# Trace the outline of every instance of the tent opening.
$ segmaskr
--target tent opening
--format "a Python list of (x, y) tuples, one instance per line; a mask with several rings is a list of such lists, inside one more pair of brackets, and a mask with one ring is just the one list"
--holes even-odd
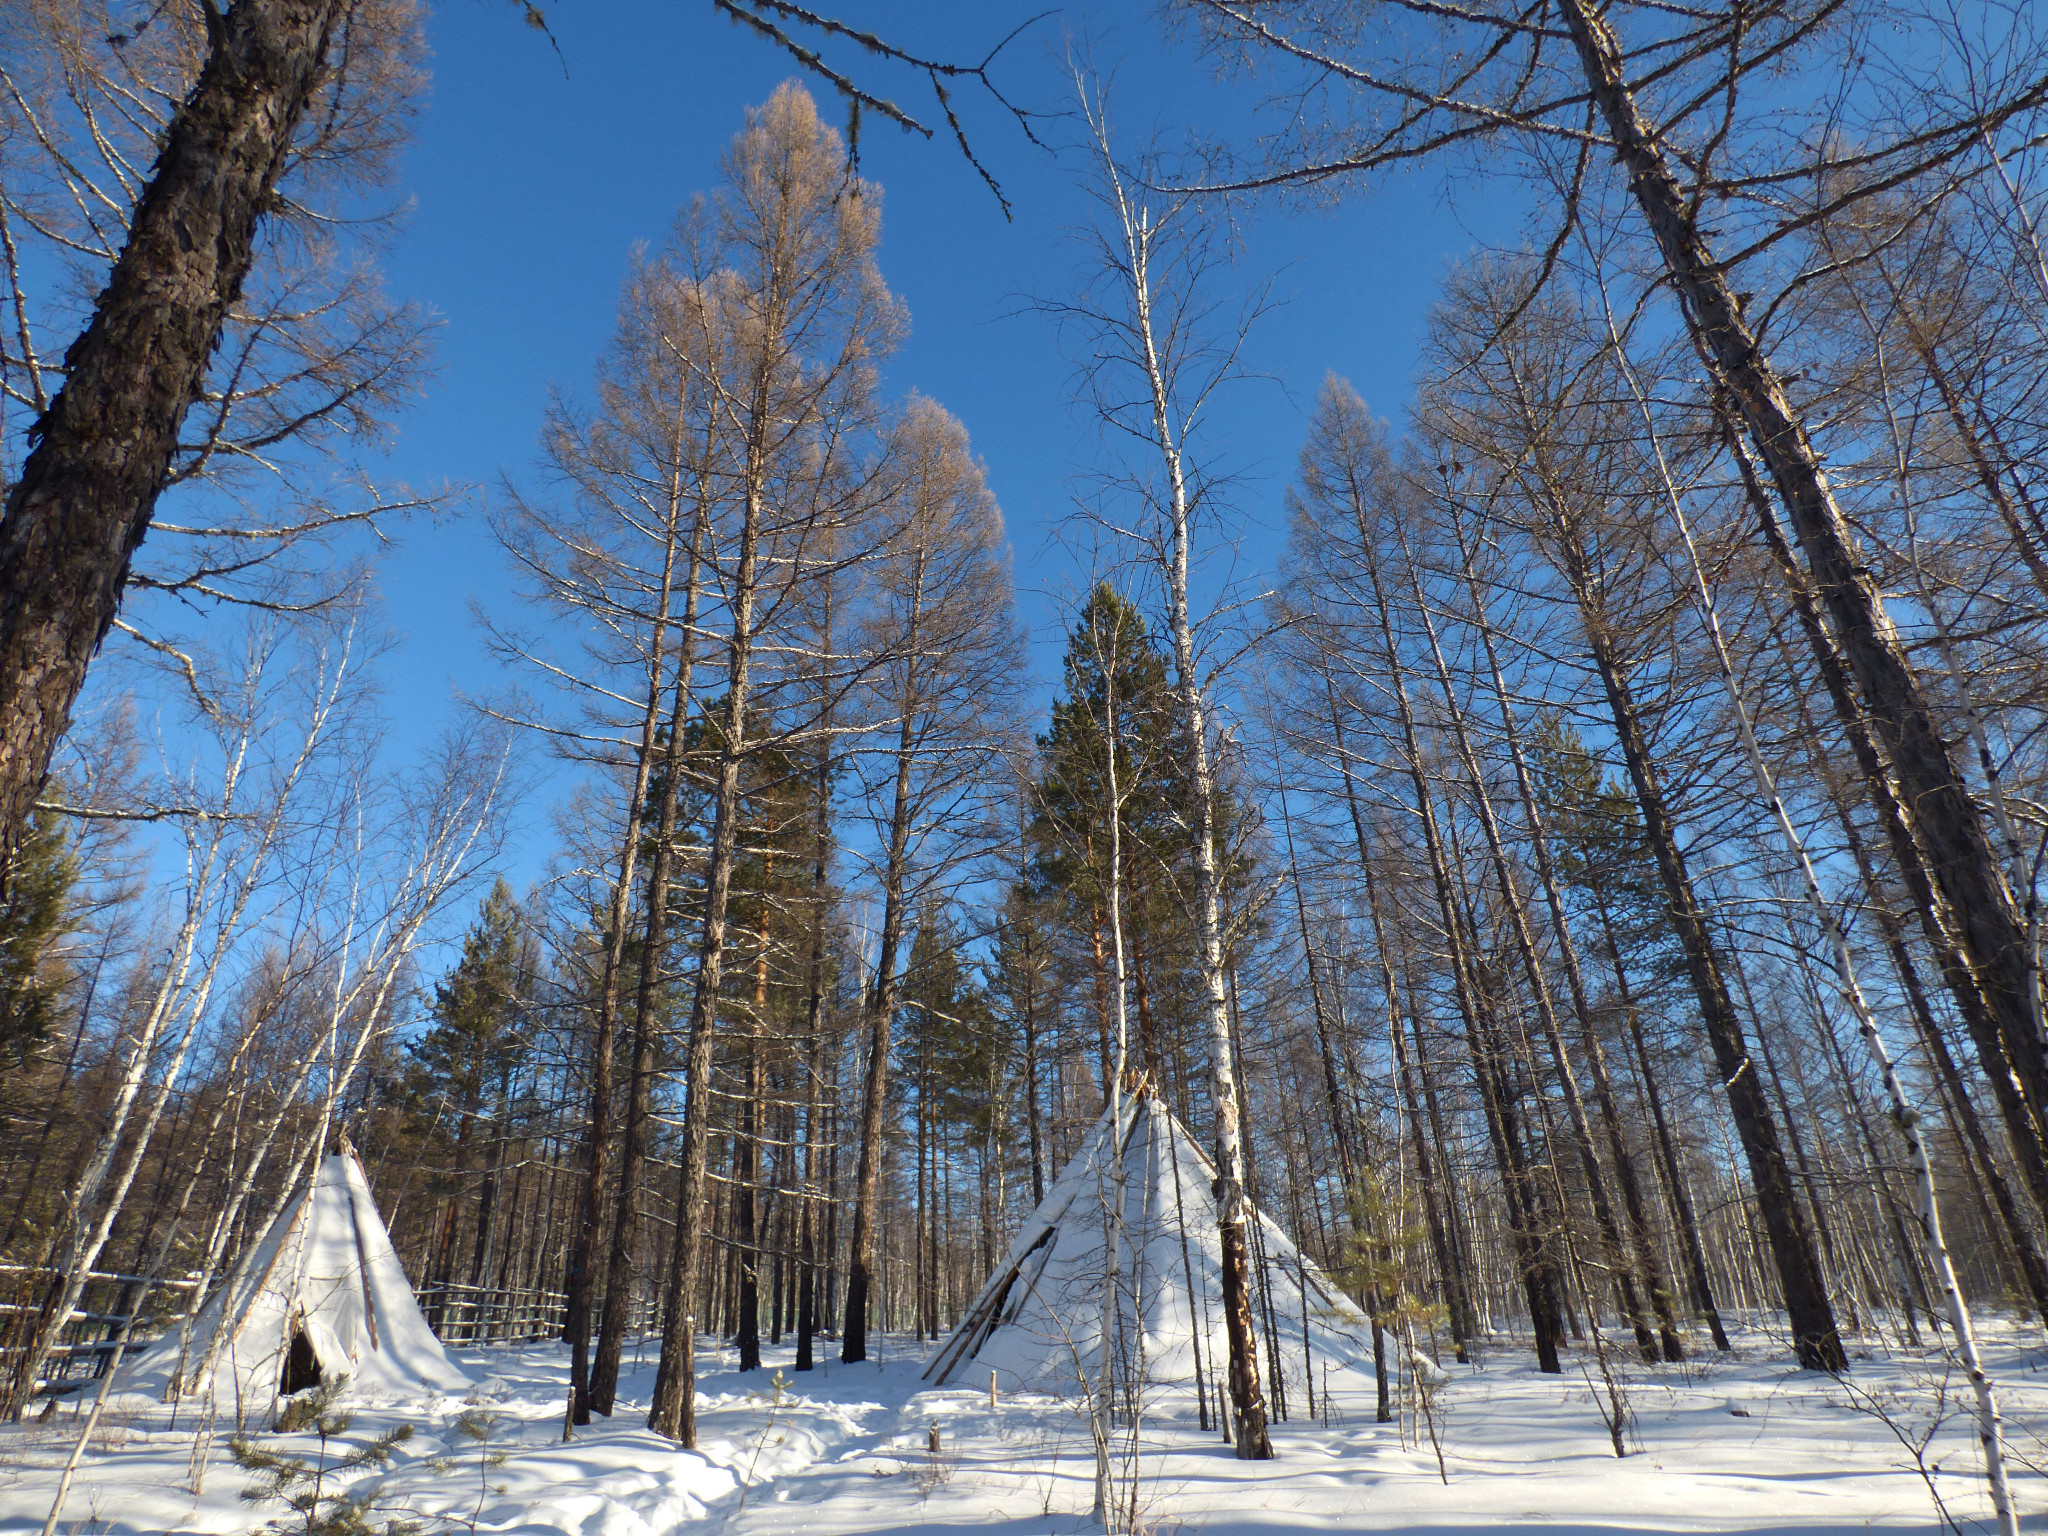
[(285, 1360), (280, 1389), (282, 1395), (288, 1396), (321, 1383), (323, 1374), (319, 1359), (306, 1330), (295, 1322)]

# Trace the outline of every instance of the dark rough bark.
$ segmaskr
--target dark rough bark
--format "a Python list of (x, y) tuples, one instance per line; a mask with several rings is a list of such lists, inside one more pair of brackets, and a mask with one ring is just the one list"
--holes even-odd
[(1626, 81), (1618, 40), (1605, 20), (1580, 0), (1561, 0), (1561, 14), (1578, 52), (1587, 83), (1662, 256), (1696, 346), (1763, 461), (1804, 552), (1811, 588), (1864, 705), (1863, 717), (1897, 780), (1896, 811), (1905, 821), (1934, 888), (1914, 891), (1930, 929), (1951, 928), (1973, 988), (1992, 1017), (1999, 1052), (1986, 1062), (1988, 1076), (2009, 1072), (2031, 1115), (2037, 1140), (2048, 1103), (2048, 1072), (2033, 1003), (2033, 975), (2026, 935), (1976, 802), (1920, 686), (1872, 573), (1860, 558), (1802, 418), (1745, 315), (1742, 301), (1709, 247), (1690, 203)]
[[(1765, 542), (1784, 577), (1812, 658), (1857, 762), (1869, 798), (1897, 868), (1920, 916), (1922, 929), (1975, 1048), (2008, 1132), (2008, 1140), (2036, 1211), (2048, 1216), (2048, 1124), (2042, 1117), (2043, 1103), (2014, 1071), (1995, 1011), (1961, 947), (1863, 712), (1858, 703), (1845, 661), (1823, 623), (1810, 586), (1787, 546), (1749, 454), (1730, 431), (1730, 445)], [(1852, 829), (1853, 846), (1862, 846)]]
[[(814, 772), (815, 819), (812, 876), (812, 914), (807, 972), (804, 1137), (802, 1160), (803, 1197), (796, 1212), (800, 1235), (795, 1370), (814, 1369), (814, 1343), (820, 1314), (817, 1251), (819, 1146), (826, 990), (826, 925), (831, 853), (831, 756), (828, 748), (819, 747)], [(823, 630), (830, 635), (829, 609)]]
[(764, 868), (755, 970), (753, 1004), (747, 1027), (748, 1084), (737, 1134), (734, 1161), (735, 1249), (739, 1272), (736, 1339), (741, 1371), (761, 1368), (759, 1275), (766, 1222), (762, 1217), (763, 1136), (767, 1130), (765, 1056), (762, 1046), (768, 996), (769, 911)]
[[(696, 1443), (695, 1386), (696, 1315), (708, 1189), (708, 1132), (712, 1095), (709, 1083), (719, 990), (722, 985), (731, 884), (741, 813), (741, 775), (748, 751), (745, 734), (752, 679), (753, 642), (763, 511), (759, 444), (750, 444), (748, 489), (738, 543), (730, 603), (732, 613), (724, 706), (717, 736), (719, 749), (713, 796), (713, 823), (705, 870), (705, 892), (696, 981), (686, 1034), (684, 1062), (686, 1091), (676, 1235), (664, 1308), (662, 1348), (649, 1420), (650, 1428), (692, 1450)], [(765, 413), (757, 408), (752, 417), (758, 423)]]
[[(743, 1371), (760, 1369), (759, 1234), (757, 1230), (759, 1161), (758, 1120), (755, 1096), (750, 1092), (742, 1109), (734, 1157), (734, 1251), (738, 1272), (734, 1313), (734, 1341), (738, 1351), (738, 1368)], [(758, 1076), (759, 1041), (749, 1041), (750, 1079)]]
[[(1904, 925), (1893, 907), (1860, 828), (1845, 798), (1830, 785), (1830, 799), (1865, 891), (1867, 904), (1909, 1004), (1921, 1042), (1930, 1059), (1959, 1139), (1967, 1145), (1966, 1167), (1988, 1204), (1994, 1205), (2015, 1265), (2038, 1312), (2048, 1319), (2048, 1271), (2009, 1186), (1992, 1153), (1987, 1136), (1932, 1007), (1908, 945)], [(1794, 584), (1801, 620), (1812, 636), (1819, 629), (1803, 584)], [(1875, 753), (1860, 723), (1853, 730), (1859, 760)], [(1814, 726), (1803, 694), (1795, 695), (1801, 724), (1813, 738)], [(1842, 686), (1839, 667), (1828, 682), (1831, 693)]]
[(1503, 1193), (1541, 1374), (1561, 1374), (1560, 1346), (1564, 1343), (1565, 1329), (1562, 1311), (1562, 1281), (1559, 1275), (1523, 1130), (1519, 1092), (1503, 1052), (1491, 999), (1482, 982), (1483, 968), (1464, 917), (1453, 915), (1465, 958), (1452, 963), (1465, 974), (1470, 1001), (1466, 1037), (1493, 1150), (1502, 1178)]
[(1030, 1167), (1034, 1208), (1045, 1199), (1042, 1123), (1039, 1095), (1039, 1058), (1036, 1011), (1036, 972), (1032, 960), (1031, 939), (1028, 930), (1022, 941), (1025, 984), (1022, 1019), (1023, 1041), (1023, 1066)]
[[(636, 1279), (641, 1195), (645, 1177), (645, 1152), (655, 1060), (655, 1014), (668, 940), (667, 921), (674, 862), (673, 844), (683, 766), (683, 749), (690, 707), (696, 624), (700, 605), (703, 550), (709, 509), (700, 502), (693, 520), (680, 633), (682, 646), (663, 748), (634, 1008), (627, 1114), (620, 1156), (619, 1193), (608, 1260), (605, 1302), (600, 1323), (597, 1354), (587, 1389), (591, 1407), (608, 1417), (615, 1400), (627, 1318)], [(670, 578), (665, 569), (662, 600), (666, 601)]]
[(64, 385), (30, 431), (30, 450), (0, 518), (0, 850), (12, 850), (25, 828), (92, 657), (116, 615), (133, 553), (145, 535), (170, 469), (183, 416), (199, 394), (224, 324), (250, 271), (257, 225), (271, 206), (293, 137), (322, 78), (331, 36), (348, 0), (241, 0), (210, 25), (210, 50), (194, 87), (171, 119), (152, 177), (135, 206), (128, 237), (86, 328), (66, 352)]
[(850, 1241), (841, 1352), (843, 1364), (867, 1359), (868, 1308), (883, 1152), (882, 1137), (893, 1016), (898, 992), (897, 957), (905, 926), (905, 893), (911, 810), (911, 778), (914, 714), (906, 707), (899, 734), (897, 771), (884, 882), (884, 911), (874, 980), (869, 992), (867, 1014), (869, 1059), (861, 1111), (852, 1232)]

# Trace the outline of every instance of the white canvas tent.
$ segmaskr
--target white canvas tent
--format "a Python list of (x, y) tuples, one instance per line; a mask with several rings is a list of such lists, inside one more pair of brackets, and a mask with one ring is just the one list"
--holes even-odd
[(276, 1395), (345, 1375), (355, 1386), (393, 1397), (465, 1392), (473, 1383), (425, 1323), (353, 1150), (346, 1145), (322, 1160), (310, 1189), (293, 1200), (259, 1244), (238, 1283), (226, 1278), (187, 1327), (174, 1328), (138, 1361), (127, 1386), (165, 1396), (182, 1366), (185, 1397), (211, 1397), (221, 1411), (242, 1415), (267, 1411)]
[[(924, 1373), (933, 1384), (985, 1385), (992, 1371), (1000, 1388), (1073, 1395), (1100, 1371), (1103, 1327), (1108, 1321), (1119, 1377), (1151, 1385), (1196, 1382), (1198, 1369), (1210, 1387), (1226, 1379), (1227, 1360), (1221, 1304), (1221, 1255), (1211, 1161), (1153, 1093), (1141, 1089), (1125, 1106), (1119, 1137), (1106, 1110)], [(1249, 1230), (1262, 1378), (1269, 1379), (1276, 1358), (1295, 1414), (1322, 1398), (1325, 1380), (1347, 1413), (1358, 1410), (1374, 1392), (1371, 1327), (1365, 1315), (1262, 1213), (1254, 1212)], [(1115, 1242), (1115, 1309), (1104, 1306), (1106, 1256)], [(1123, 1174), (1123, 1223), (1114, 1222), (1118, 1160)]]

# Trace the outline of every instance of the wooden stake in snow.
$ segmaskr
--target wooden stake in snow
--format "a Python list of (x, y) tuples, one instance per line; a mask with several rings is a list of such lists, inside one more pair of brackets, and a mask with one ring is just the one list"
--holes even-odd
[(1918, 1221), (1943, 1292), (1951, 1324), (1953, 1348), (1972, 1385), (1990, 1498), (2001, 1536), (2019, 1536), (2005, 1469), (2002, 1419), (1991, 1379), (1983, 1366), (1968, 1306), (1962, 1294), (1942, 1229), (1937, 1192), (1918, 1110), (1908, 1101), (1891, 1056), (1857, 978), (1846, 936), (1822, 891), (1806, 847), (1790, 819), (1754, 735), (1748, 708), (1729, 656), (1699, 552), (1665, 458), (1653, 416), (1626, 354), (1610, 310), (1605, 319), (1617, 366), (1643, 418), (1667, 504), (1684, 543), (1702, 616), (1752, 775), (1798, 865), (1807, 900), (1831, 945), (1841, 992), (1856, 1018), (1859, 1032), (1879, 1070), (1891, 1107), (1891, 1116), (1908, 1150), (1918, 1193)]

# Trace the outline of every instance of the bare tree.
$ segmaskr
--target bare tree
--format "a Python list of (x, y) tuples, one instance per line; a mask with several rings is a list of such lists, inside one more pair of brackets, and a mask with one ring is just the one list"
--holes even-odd
[(763, 729), (757, 660), (780, 663), (777, 641), (800, 610), (819, 560), (842, 559), (834, 531), (866, 515), (872, 482), (857, 470), (872, 420), (873, 368), (894, 344), (903, 320), (874, 264), (880, 224), (875, 201), (847, 176), (837, 137), (820, 122), (808, 93), (791, 84), (754, 112), (725, 157), (725, 189), (706, 209), (706, 237), (718, 254), (703, 272), (706, 339), (699, 373), (724, 442), (719, 531), (704, 576), (725, 618), (724, 692), (708, 734), (715, 749), (694, 989), (684, 1044), (685, 1101), (679, 1224), (667, 1291), (661, 1366), (650, 1422), (658, 1431), (693, 1446), (696, 1307), (708, 1189), (709, 1075), (727, 942), (727, 912), (741, 827), (743, 768), (772, 736)]
[(1227, 990), (1214, 705), (1205, 682), (1190, 588), (1198, 517), (1209, 489), (1192, 450), (1217, 387), (1238, 375), (1239, 346), (1260, 304), (1256, 298), (1234, 322), (1219, 320), (1210, 284), (1225, 255), (1226, 233), (1193, 195), (1158, 196), (1146, 189), (1154, 175), (1124, 167), (1114, 149), (1106, 99), (1098, 83), (1075, 66), (1074, 91), (1085, 131), (1086, 181), (1099, 212), (1088, 234), (1092, 270), (1079, 297), (1049, 308), (1072, 330), (1084, 356), (1084, 387), (1105, 428), (1146, 455), (1146, 466), (1132, 481), (1140, 519), (1129, 535), (1157, 558), (1166, 600), (1180, 732), (1192, 781), (1188, 832), (1196, 883), (1192, 897), (1206, 999), (1225, 1315), (1237, 1453), (1243, 1459), (1270, 1458), (1250, 1290), (1244, 1162)]
[[(34, 803), (94, 652), (116, 621), (135, 555), (164, 487), (230, 460), (256, 465), (282, 442), (355, 419), (368, 426), (420, 365), (420, 317), (379, 307), (363, 278), (294, 240), (289, 222), (260, 228), (272, 209), (302, 220), (317, 200), (382, 175), (416, 81), (417, 31), (409, 5), (381, 0), (260, 0), (221, 11), (196, 4), (164, 8), (131, 59), (120, 27), (64, 6), (18, 10), (11, 31), (29, 47), (3, 83), (12, 177), (1, 193), (13, 306), (7, 387), (38, 413), (0, 524), (0, 846), (10, 846)], [(151, 578), (157, 585), (216, 597), (248, 565), (336, 515), (315, 510), (281, 530), (275, 517), (180, 529), (214, 551), (184, 574)], [(21, 244), (47, 241), (86, 283), (105, 279), (89, 321), (55, 363), (35, 334)], [(200, 432), (183, 437), (191, 405), (205, 403)], [(274, 259), (250, 282), (266, 243)], [(157, 164), (146, 178), (137, 167), (151, 149)], [(276, 334), (288, 315), (304, 322)]]
[[(29, 448), (0, 516), (0, 851), (13, 847), (38, 796), (95, 650), (116, 623), (135, 554), (181, 461), (254, 456), (328, 418), (344, 420), (401, 391), (419, 362), (417, 314), (376, 317), (370, 287), (345, 271), (315, 300), (303, 285), (307, 270), (274, 260), (309, 232), (307, 192), (380, 176), (421, 70), (411, 0), (239, 0), (224, 12), (210, 0), (173, 0), (123, 28), (102, 0), (85, 7), (38, 0), (9, 11), (7, 41), (25, 45), (0, 87), (10, 176), (29, 163), (31, 185), (0, 185), (0, 246), (15, 299), (0, 360), (6, 394), (34, 409)], [(713, 13), (743, 24), (842, 96), (854, 131), (866, 111), (930, 139), (934, 130), (825, 56), (841, 47), (922, 80), (961, 153), (1001, 201), (1000, 187), (975, 156), (948, 87), (976, 83), (1029, 133), (1029, 117), (1002, 98), (989, 71), (1006, 38), (976, 64), (928, 58), (815, 11), (768, 0), (710, 0)], [(22, 239), (42, 235), (81, 261), (87, 287), (106, 274), (88, 320), (57, 364), (35, 335), (24, 299)], [(231, 570), (250, 554), (364, 514), (314, 512), (300, 520), (181, 529), (232, 550)], [(245, 374), (290, 318), (274, 374)], [(276, 303), (246, 305), (247, 297), (275, 276)], [(194, 404), (203, 405), (196, 444), (180, 442)], [(202, 561), (186, 580), (203, 589), (219, 573)], [(231, 406), (253, 421), (245, 434), (224, 428)], [(240, 315), (251, 345), (225, 345)], [(541, 10), (524, 3), (525, 18), (545, 28)]]
[[(1958, 984), (1974, 989), (2038, 1137), (2048, 1078), (2025, 910), (2000, 851), (1992, 806), (1981, 804), (1821, 461), (1820, 432), (1763, 335), (1774, 308), (1834, 258), (1802, 244), (1846, 210), (1909, 184), (1956, 184), (1991, 174), (2002, 134), (2028, 141), (2048, 100), (2048, 58), (2031, 29), (2015, 29), (1987, 46), (1949, 19), (1885, 0), (1695, 18), (1652, 3), (1549, 0), (1533, 12), (1449, 13), (1417, 0), (1355, 29), (1308, 5), (1189, 0), (1182, 8), (1225, 56), (1304, 73), (1307, 94), (1331, 110), (1301, 114), (1271, 142), (1267, 168), (1236, 180), (1242, 186), (1314, 185), (1430, 155), (1504, 146), (1554, 195), (1558, 223), (1510, 312), (1546, 281), (1600, 195), (1605, 157), (1612, 154), (1678, 303), (1679, 318), (1722, 406), (1747, 441), (1792, 525), (1835, 654), (1815, 661), (1845, 669), (1882, 758), (1870, 791), (1921, 875), (1913, 893), (1931, 943), (1959, 952)], [(1793, 70), (1827, 83), (1796, 103), (1797, 125), (1767, 84)]]
[(914, 399), (892, 438), (900, 488), (874, 578), (867, 647), (878, 660), (873, 731), (888, 746), (862, 749), (862, 788), (881, 848), (878, 871), (882, 908), (874, 964), (864, 1006), (868, 1064), (862, 1093), (841, 1357), (846, 1363), (866, 1359), (891, 1035), (900, 982), (899, 953), (911, 914), (987, 842), (985, 798), (1000, 768), (1022, 659), (1001, 516), (958, 422), (932, 401)]

